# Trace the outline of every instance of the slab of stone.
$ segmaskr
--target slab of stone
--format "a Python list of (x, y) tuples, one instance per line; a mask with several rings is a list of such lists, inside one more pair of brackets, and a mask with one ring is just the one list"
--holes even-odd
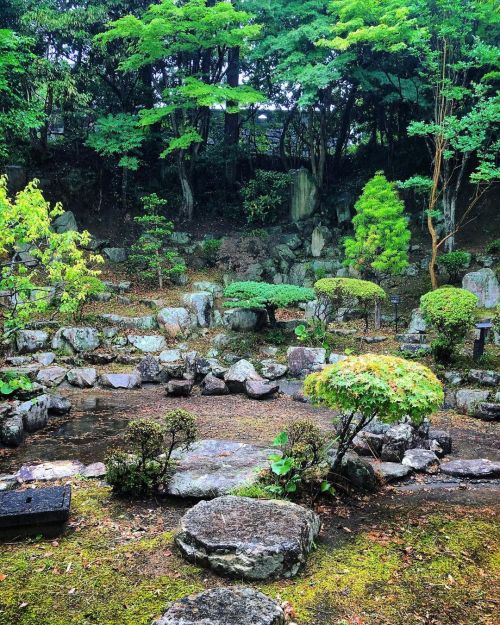
[(208, 327), (211, 325), (211, 321), (213, 304), (213, 295), (207, 291), (203, 291), (199, 292), (185, 294), (182, 298), (182, 303), (193, 313), (196, 318), (197, 325), (200, 327)]
[(298, 346), (296, 347), (289, 347), (287, 351), (288, 367), (290, 375), (294, 377), (302, 377), (312, 372), (321, 370), (326, 361), (326, 350), (323, 348), (314, 348)]
[(128, 258), (128, 254), (125, 248), (115, 247), (106, 247), (102, 249), (102, 253), (105, 255), (107, 259), (114, 263), (121, 263), (126, 262), (127, 258)]
[(176, 541), (184, 556), (189, 560), (208, 567), (220, 574), (251, 580), (289, 577), (296, 575), (304, 563), (320, 530), (320, 518), (312, 511), (287, 501), (263, 500), (232, 496), (224, 496), (208, 501), (200, 501), (182, 517)]
[(48, 343), (49, 336), (47, 332), (40, 330), (21, 330), (16, 333), (16, 341), (17, 351), (20, 353), (32, 353), (44, 348)]
[(400, 463), (390, 462), (378, 462), (380, 461), (369, 460), (374, 470), (376, 475), (382, 482), (387, 483), (400, 480), (405, 478), (411, 474), (412, 470), (410, 466), (407, 466)]
[(68, 370), (66, 368), (58, 366), (52, 366), (39, 370), (39, 371), (36, 377), (36, 381), (48, 387), (53, 387), (57, 386), (63, 382), (66, 376)]
[(159, 311), (156, 318), (158, 323), (170, 338), (175, 338), (180, 335), (188, 335), (195, 324), (189, 309), (182, 307), (165, 307)]
[(151, 355), (147, 355), (144, 359), (143, 358), (137, 366), (137, 370), (140, 375), (141, 379), (143, 383), (156, 383), (160, 382), (161, 372), (161, 368), (156, 358)]
[(79, 368), (74, 368), (69, 370), (66, 375), (67, 381), (73, 386), (81, 388), (91, 388), (96, 384), (97, 380), (97, 372), (95, 368), (85, 367), (81, 367)]
[(47, 366), (51, 365), (54, 361), (56, 357), (55, 353), (51, 352), (40, 352), (42, 353), (34, 354), (33, 358), (41, 365), (43, 366)]
[(382, 434), (377, 434), (366, 431), (361, 431), (353, 440), (353, 448), (355, 452), (362, 456), (375, 457), (379, 457), (381, 453), (384, 438)]
[(266, 359), (261, 362), (262, 367), (261, 369), (261, 373), (263, 377), (269, 380), (275, 380), (283, 377), (287, 373), (288, 369), (286, 365), (279, 363), (271, 359)]
[(500, 403), (492, 402), (480, 402), (476, 407), (474, 411), (473, 416), (484, 421), (500, 421)]
[(207, 281), (198, 281), (192, 283), (193, 289), (199, 292), (209, 292), (214, 298), (218, 298), (222, 297), (223, 293), (223, 286), (219, 284)]
[(489, 390), (465, 389), (459, 389), (456, 393), (455, 398), (457, 410), (463, 414), (472, 415), (475, 411), (477, 405), (488, 400), (489, 394)]
[(251, 588), (233, 587), (235, 588), (218, 588), (209, 590), (177, 600), (167, 610), (161, 618), (153, 623), (153, 625), (285, 625), (285, 617), (283, 611), (278, 603), (256, 590)]
[(104, 463), (100, 462), (96, 462), (85, 466), (81, 472), (82, 477), (89, 478), (100, 478), (106, 476), (106, 468)]
[(147, 353), (155, 353), (160, 352), (166, 348), (166, 342), (164, 337), (160, 335), (128, 335), (128, 342), (140, 351)]
[(414, 427), (409, 422), (392, 426), (384, 432), (384, 439), (381, 454), (381, 459), (385, 461), (394, 462), (400, 462), (403, 458), (405, 451), (416, 446), (418, 437)]
[(118, 389), (132, 389), (139, 388), (142, 382), (140, 374), (137, 371), (132, 373), (106, 373), (100, 376), (100, 381), (101, 385), (107, 388)]
[(236, 488), (251, 485), (257, 482), (259, 474), (269, 464), (268, 459), (269, 455), (277, 450), (267, 449), (244, 443), (229, 441), (208, 439), (198, 441), (192, 444), (188, 450), (176, 450), (173, 455), (176, 464), (174, 474), (168, 485), (168, 494), (190, 498), (211, 498), (229, 494)]
[(2, 419), (0, 422), (0, 442), (4, 445), (10, 447), (18, 447), (22, 442), (24, 438), (24, 429), (22, 416), (18, 415), (13, 415)]
[(469, 371), (468, 376), (469, 381), (475, 382), (481, 385), (487, 386), (498, 387), (500, 386), (500, 373), (492, 370), (477, 370), (473, 369)]
[(241, 393), (245, 392), (245, 385), (248, 380), (262, 380), (261, 376), (257, 373), (252, 363), (244, 359), (240, 359), (230, 367), (228, 371), (224, 374), (224, 379), (231, 393)]
[(59, 329), (54, 336), (52, 343), (52, 349), (63, 349), (69, 345), (70, 350), (78, 353), (92, 351), (99, 347), (100, 341), (98, 329), (91, 327), (65, 327)]
[(61, 234), (67, 232), (74, 231), (78, 231), (78, 226), (73, 211), (65, 211), (60, 215), (53, 220), (52, 225), (53, 230), (57, 233)]
[[(374, 471), (372, 466), (365, 458), (361, 458), (357, 453), (349, 450), (344, 456), (341, 463), (340, 474), (350, 486), (356, 489), (366, 491), (374, 491), (377, 487), (377, 483)], [(327, 462), (333, 468), (336, 459), (337, 451), (334, 447), (327, 451)]]
[(414, 448), (406, 451), (402, 460), (402, 464), (416, 471), (430, 473), (430, 474), (435, 473), (439, 470), (439, 460), (436, 454), (432, 450), (419, 448)]
[(229, 390), (225, 382), (221, 379), (210, 373), (201, 381), (202, 395), (209, 396), (216, 396), (229, 394)]
[(63, 528), (64, 523), (68, 520), (69, 516), (71, 499), (71, 489), (69, 485), (58, 487), (40, 488), (34, 489), (9, 491), (0, 493), (0, 535), (7, 536), (17, 535), (22, 536), (42, 533), (52, 535)]
[(49, 395), (42, 395), (33, 399), (20, 403), (15, 410), (18, 415), (22, 418), (24, 430), (27, 432), (31, 433), (43, 428), (47, 425), (48, 419)]
[(59, 415), (63, 415), (68, 413), (71, 409), (72, 405), (70, 400), (59, 395), (54, 394), (50, 394), (48, 397), (48, 409), (49, 413)]
[(168, 363), (179, 362), (183, 360), (182, 353), (180, 349), (169, 349), (161, 352), (159, 356), (159, 361), (162, 363)]
[(172, 397), (190, 397), (193, 387), (193, 381), (185, 379), (175, 379), (167, 382), (165, 389), (166, 395)]
[(250, 399), (263, 400), (272, 398), (279, 392), (279, 384), (271, 381), (251, 380), (247, 380), (245, 383), (245, 393)]
[(495, 308), (499, 302), (500, 292), (499, 283), (494, 271), (489, 268), (483, 268), (477, 271), (468, 273), (464, 276), (462, 283), (463, 288), (475, 294), (478, 298), (478, 307), (487, 308)]
[(50, 481), (72, 477), (77, 474), (81, 474), (85, 467), (81, 462), (74, 460), (61, 460), (38, 464), (24, 465), (20, 468), (17, 474), (18, 481), (22, 482), (43, 481)]
[(494, 462), (488, 459), (468, 459), (463, 460), (454, 460), (441, 464), (441, 471), (446, 474), (456, 477), (480, 478), (496, 478), (500, 477), (500, 462)]
[(134, 328), (145, 331), (155, 329), (159, 326), (155, 316), (151, 315), (132, 317), (113, 314), (102, 314), (100, 317), (105, 321), (109, 323), (118, 325), (123, 327)]
[(223, 320), (223, 324), (230, 330), (238, 332), (257, 331), (266, 325), (267, 321), (267, 314), (265, 310), (236, 308), (235, 309), (224, 310)]
[(426, 322), (423, 317), (421, 310), (418, 308), (412, 310), (410, 321), (407, 331), (410, 334), (417, 334), (419, 333), (424, 334), (427, 330), (427, 326)]

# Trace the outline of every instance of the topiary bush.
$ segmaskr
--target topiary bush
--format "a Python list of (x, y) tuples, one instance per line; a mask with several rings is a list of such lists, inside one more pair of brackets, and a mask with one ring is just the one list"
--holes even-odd
[(196, 421), (194, 415), (182, 409), (178, 409), (165, 414), (164, 424), (145, 419), (130, 422), (127, 429), (125, 440), (128, 445), (128, 450), (119, 449), (113, 450), (106, 458), (106, 479), (117, 495), (136, 497), (149, 495), (161, 489), (165, 484), (171, 474), (173, 467), (171, 457), (174, 450), (178, 448), (187, 448), (196, 439)]
[(323, 301), (323, 311), (327, 305), (330, 307), (329, 315), (339, 310), (341, 307), (351, 309), (358, 307), (362, 309), (366, 327), (368, 327), (368, 319), (369, 309), (375, 305), (380, 303), (386, 296), (385, 291), (378, 285), (372, 282), (353, 278), (325, 278), (317, 281), (313, 286), (320, 301)]
[(395, 423), (407, 417), (416, 425), (420, 425), (425, 418), (441, 406), (444, 397), (441, 383), (430, 369), (419, 363), (392, 356), (366, 354), (361, 356), (352, 356), (307, 377), (304, 383), (304, 392), (315, 404), (341, 411), (335, 419), (338, 441), (337, 453), (333, 465), (333, 472), (337, 473), (345, 454), (351, 446), (354, 437), (376, 417), (384, 423)]
[(450, 278), (450, 281), (454, 284), (459, 282), (462, 272), (469, 266), (471, 259), (471, 254), (466, 251), (456, 251), (445, 253), (438, 257), (437, 261), (438, 265), (442, 266), (447, 272)]
[(313, 289), (286, 284), (277, 285), (262, 282), (246, 281), (234, 282), (225, 289), (224, 296), (230, 300), (224, 303), (224, 307), (233, 308), (266, 309), (271, 327), (276, 325), (276, 320), (275, 313), (277, 309), (297, 305), (304, 302), (315, 300), (315, 294)]
[(352, 221), (355, 233), (353, 237), (346, 238), (344, 242), (346, 265), (355, 267), (363, 276), (380, 280), (390, 275), (398, 275), (409, 265), (409, 244), (411, 236), (407, 220), (404, 215), (404, 205), (398, 194), (394, 183), (388, 181), (382, 172), (377, 172), (373, 178), (366, 184), (360, 197), (355, 205), (356, 214)]
[(445, 363), (450, 361), (458, 346), (462, 343), (474, 324), (476, 309), (478, 301), (477, 296), (464, 289), (446, 286), (427, 293), (420, 298), (420, 306), (424, 319), (437, 332), (437, 337), (432, 344), (433, 353), (437, 361)]

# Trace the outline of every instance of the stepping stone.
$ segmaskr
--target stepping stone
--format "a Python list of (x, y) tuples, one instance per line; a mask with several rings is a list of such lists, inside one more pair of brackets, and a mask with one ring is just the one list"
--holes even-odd
[(257, 481), (259, 472), (269, 465), (268, 456), (277, 450), (265, 449), (248, 444), (237, 442), (207, 439), (194, 442), (187, 451), (176, 450), (172, 457), (176, 462), (174, 474), (168, 485), (168, 494), (182, 497), (211, 498), (229, 494), (236, 488), (253, 484)]
[(320, 530), (320, 519), (314, 512), (291, 502), (274, 500), (260, 500), (243, 497), (225, 496), (209, 501), (201, 501), (188, 511), (181, 520), (180, 529), (176, 541), (184, 556), (190, 561), (209, 567), (219, 574), (252, 580), (288, 577), (296, 575), (304, 563)]
[(446, 474), (456, 477), (483, 478), (495, 478), (500, 477), (500, 462), (494, 462), (487, 459), (471, 459), (467, 460), (454, 460), (441, 465), (441, 471)]
[(160, 335), (148, 335), (144, 336), (140, 335), (128, 335), (128, 342), (140, 351), (148, 353), (155, 352), (160, 352), (166, 348), (166, 342), (164, 337)]
[(247, 396), (252, 399), (262, 400), (272, 398), (279, 390), (279, 384), (267, 381), (253, 380), (247, 380), (245, 384), (245, 391)]
[(59, 415), (63, 415), (68, 413), (71, 409), (72, 405), (70, 400), (59, 395), (54, 395), (50, 394), (48, 402), (48, 409), (49, 413)]
[(73, 386), (84, 388), (89, 388), (93, 387), (96, 383), (97, 379), (97, 372), (95, 368), (83, 367), (80, 367), (71, 369), (67, 372), (67, 381)]
[(142, 382), (140, 374), (138, 373), (127, 374), (123, 373), (123, 374), (118, 373), (114, 374), (110, 373), (101, 375), (100, 380), (102, 386), (114, 389), (132, 389), (140, 387)]
[(420, 471), (428, 473), (436, 473), (439, 469), (439, 460), (435, 453), (431, 450), (419, 448), (413, 448), (415, 449), (410, 449), (405, 452), (402, 462), (403, 465), (407, 466), (416, 471)]
[(411, 468), (400, 463), (390, 462), (380, 462), (368, 460), (372, 465), (376, 475), (385, 483), (396, 481), (404, 478), (411, 474), (412, 470)]
[(67, 370), (66, 368), (58, 366), (54, 366), (39, 370), (37, 375), (36, 380), (40, 383), (46, 386), (51, 387), (57, 386), (63, 382), (66, 376)]
[(22, 482), (41, 481), (50, 481), (68, 478), (78, 474), (82, 474), (86, 466), (80, 462), (75, 460), (61, 460), (31, 465), (23, 465), (17, 473), (18, 480)]
[(71, 486), (67, 486), (0, 492), (0, 537), (13, 537), (43, 534), (47, 536), (52, 536), (61, 532), (69, 516), (71, 497)]
[(216, 588), (183, 598), (174, 602), (160, 619), (154, 622), (153, 625), (285, 625), (285, 617), (283, 611), (278, 603), (253, 588)]

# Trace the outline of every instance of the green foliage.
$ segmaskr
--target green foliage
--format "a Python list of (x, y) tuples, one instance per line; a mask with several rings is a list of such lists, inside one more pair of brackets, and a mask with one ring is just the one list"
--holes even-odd
[(411, 236), (404, 213), (404, 203), (399, 199), (394, 183), (389, 182), (380, 171), (366, 184), (360, 197), (355, 205), (356, 214), (352, 221), (354, 226), (355, 234), (353, 238), (347, 237), (344, 242), (346, 261), (347, 266), (353, 266), (364, 275), (381, 277), (400, 274), (408, 265), (408, 256), (409, 244)]
[(224, 296), (229, 300), (224, 303), (224, 307), (233, 308), (264, 309), (268, 312), (270, 323), (274, 326), (276, 322), (275, 315), (275, 311), (279, 308), (284, 308), (297, 305), (301, 303), (313, 300), (315, 297), (313, 289), (286, 284), (277, 285), (262, 282), (246, 281), (241, 282), (234, 282), (225, 289)]
[(495, 239), (488, 244), (486, 248), (486, 252), (496, 254), (500, 252), (500, 239)]
[(459, 281), (460, 275), (470, 264), (471, 254), (466, 251), (457, 251), (445, 253), (439, 256), (437, 260), (438, 264), (443, 266), (449, 275), (452, 283), (456, 283)]
[(106, 117), (102, 117), (97, 120), (93, 131), (87, 139), (86, 144), (103, 156), (116, 156), (121, 157), (118, 163), (121, 167), (135, 171), (139, 166), (139, 159), (134, 155), (141, 146), (144, 140), (144, 129), (138, 124), (138, 120), (136, 116), (123, 113), (115, 115), (108, 114)]
[(432, 345), (436, 359), (443, 362), (450, 361), (456, 349), (463, 341), (471, 329), (474, 323), (478, 297), (467, 290), (446, 286), (425, 294), (420, 298), (420, 306), (424, 318), (439, 336)]
[(270, 224), (275, 222), (283, 213), (289, 203), (290, 185), (291, 180), (289, 174), (273, 171), (269, 171), (258, 169), (255, 173), (255, 177), (251, 179), (242, 187), (241, 192), (243, 199), (243, 206), (248, 223), (257, 224)]
[(334, 493), (331, 485), (326, 479), (328, 472), (328, 467), (325, 461), (326, 452), (328, 447), (328, 440), (316, 424), (308, 420), (302, 420), (293, 423), (275, 438), (273, 445), (279, 448), (279, 452), (270, 456), (270, 470), (264, 475), (263, 480), (267, 485), (264, 489), (274, 495), (282, 497), (303, 495), (307, 494), (314, 497), (321, 493)]
[(171, 455), (176, 448), (188, 448), (196, 438), (196, 426), (195, 417), (187, 411), (180, 409), (166, 413), (163, 424), (150, 420), (139, 420), (130, 422), (126, 434), (126, 439), (129, 449), (125, 451), (120, 449), (112, 451), (106, 458), (106, 478), (116, 494), (134, 497), (149, 495), (156, 492), (164, 486), (172, 471), (172, 464)]
[(171, 235), (173, 231), (173, 223), (159, 212), (164, 208), (167, 202), (154, 194), (142, 197), (144, 214), (133, 219), (139, 225), (141, 233), (136, 242), (132, 247), (132, 253), (129, 257), (129, 261), (132, 267), (140, 271), (140, 275), (147, 281), (158, 281), (159, 288), (163, 288), (163, 280), (177, 273), (182, 273), (185, 269), (185, 265), (176, 261), (177, 256), (175, 252), (166, 250)]
[(331, 349), (333, 342), (333, 337), (332, 333), (328, 332), (328, 328), (326, 323), (319, 319), (314, 318), (308, 320), (307, 323), (298, 325), (293, 332), (300, 342), (312, 347), (322, 347), (328, 350)]
[(338, 439), (337, 455), (332, 469), (335, 474), (340, 466), (344, 455), (351, 445), (354, 438), (364, 427), (376, 417), (385, 423), (395, 423), (407, 417), (416, 425), (422, 424), (423, 419), (439, 408), (444, 398), (442, 385), (432, 371), (420, 363), (408, 361), (398, 357), (372, 354), (365, 354), (361, 356), (352, 356), (327, 367), (320, 372), (311, 374), (304, 381), (304, 393), (316, 404), (341, 411), (336, 420)]
[(91, 267), (103, 261), (101, 255), (87, 254), (80, 248), (90, 242), (90, 233), (72, 231), (59, 234), (51, 229), (52, 220), (64, 212), (60, 203), (51, 208), (34, 180), (11, 201), (7, 196), (7, 180), (3, 176), (0, 180), (0, 258), (2, 262), (0, 277), (0, 290), (8, 294), (8, 303), (1, 304), (7, 334), (21, 327), (37, 313), (45, 312), (55, 300), (58, 312), (79, 315), (88, 296), (103, 290), (103, 285), (98, 277), (101, 272)]
[(8, 372), (0, 374), (0, 395), (8, 396), (15, 395), (16, 392), (20, 390), (25, 391), (31, 390), (32, 384), (28, 377), (22, 375), (18, 375), (13, 372)]
[(218, 254), (223, 242), (222, 238), (218, 239), (214, 238), (208, 238), (203, 241), (202, 248), (203, 253), (209, 264), (209, 266), (215, 266), (218, 258)]

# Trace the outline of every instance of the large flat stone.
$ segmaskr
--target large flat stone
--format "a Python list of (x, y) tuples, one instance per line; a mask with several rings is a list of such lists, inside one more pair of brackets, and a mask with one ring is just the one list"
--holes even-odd
[(212, 498), (231, 493), (233, 489), (255, 483), (258, 478), (258, 473), (268, 465), (268, 456), (276, 450), (265, 449), (244, 443), (209, 439), (197, 441), (186, 451), (176, 451), (173, 456), (176, 461), (175, 472), (168, 486), (169, 494), (183, 497), (204, 498)]
[(160, 335), (148, 335), (144, 336), (140, 335), (128, 335), (128, 342), (134, 346), (137, 350), (147, 353), (153, 353), (160, 352), (165, 349), (167, 345), (164, 337)]
[(81, 462), (74, 460), (62, 460), (29, 465), (23, 465), (17, 473), (17, 477), (20, 482), (43, 481), (49, 481), (71, 477), (78, 474), (82, 474), (85, 467)]
[(236, 588), (220, 588), (212, 589), (180, 599), (174, 602), (160, 619), (152, 625), (285, 625), (284, 613), (278, 603), (254, 589), (250, 588), (234, 587)]
[(386, 483), (396, 481), (407, 477), (412, 471), (411, 467), (400, 463), (390, 462), (381, 462), (373, 460), (368, 460), (374, 469), (376, 475), (382, 482)]
[(209, 501), (201, 501), (188, 511), (181, 520), (179, 533), (175, 539), (185, 557), (189, 560), (208, 567), (220, 574), (246, 579), (262, 579), (292, 577), (298, 573), (306, 558), (320, 529), (320, 519), (314, 512), (290, 502), (274, 500), (260, 500), (243, 497), (225, 496)]
[(323, 348), (315, 348), (299, 346), (293, 347), (294, 346), (288, 348), (287, 353), (289, 374), (294, 377), (303, 377), (309, 373), (321, 370), (326, 361), (326, 350)]
[(132, 373), (109, 373), (101, 375), (100, 380), (102, 386), (114, 389), (132, 389), (140, 387), (142, 382), (141, 375), (137, 372)]
[(460, 460), (460, 459), (441, 464), (441, 471), (446, 474), (456, 477), (483, 478), (493, 478), (500, 477), (500, 462), (494, 462), (487, 459), (478, 459)]
[(0, 494), (0, 534), (15, 535), (37, 534), (49, 528), (52, 535), (55, 527), (61, 528), (69, 517), (71, 497), (71, 486), (66, 486), (2, 492)]

